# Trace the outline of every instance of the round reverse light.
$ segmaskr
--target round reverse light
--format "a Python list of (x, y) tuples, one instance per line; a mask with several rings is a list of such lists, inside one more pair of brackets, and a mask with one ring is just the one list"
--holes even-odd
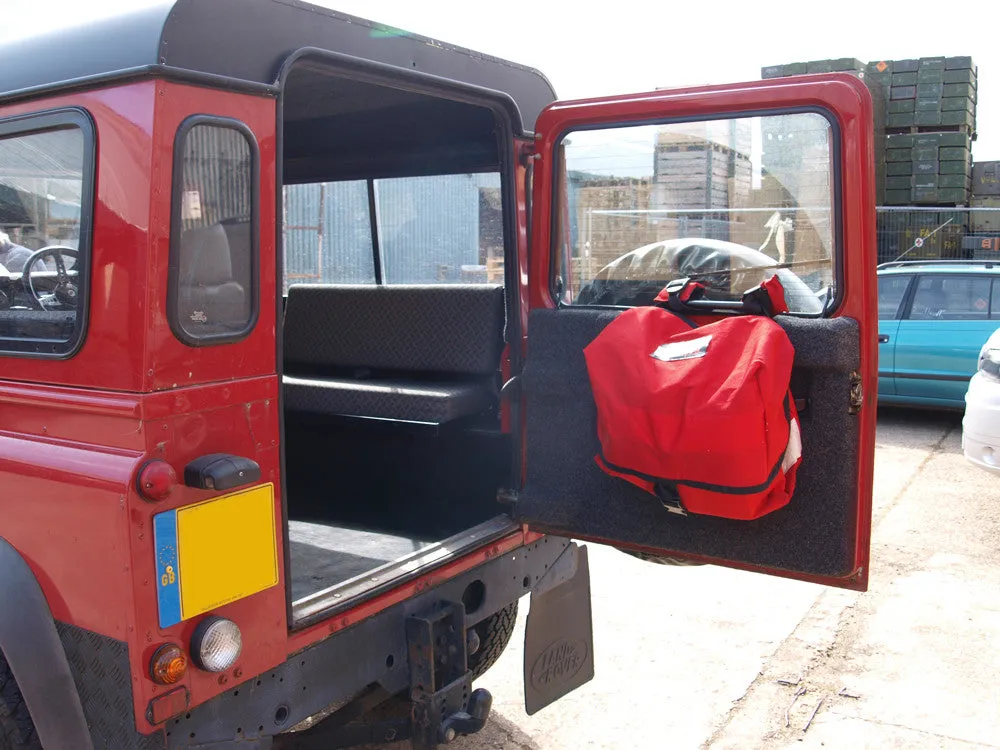
[(154, 654), (150, 666), (150, 673), (153, 680), (159, 684), (168, 685), (175, 684), (184, 676), (187, 666), (187, 659), (181, 648), (175, 644), (164, 644)]
[(230, 620), (212, 615), (199, 623), (193, 634), (190, 649), (193, 659), (198, 667), (209, 672), (221, 672), (231, 667), (240, 656), (242, 648), (242, 636), (239, 627)]

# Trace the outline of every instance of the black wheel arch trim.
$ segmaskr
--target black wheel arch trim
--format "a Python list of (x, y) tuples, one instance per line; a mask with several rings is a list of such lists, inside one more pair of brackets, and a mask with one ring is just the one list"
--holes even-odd
[(24, 558), (6, 539), (0, 537), (0, 601), (19, 603), (17, 607), (0, 607), (0, 647), (28, 708), (41, 744), (46, 748), (92, 750), (93, 744), (74, 679), (48, 603), (38, 582)]

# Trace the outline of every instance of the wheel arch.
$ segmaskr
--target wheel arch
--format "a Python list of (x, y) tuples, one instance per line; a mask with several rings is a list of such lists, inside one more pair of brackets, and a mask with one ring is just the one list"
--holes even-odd
[(0, 607), (0, 651), (7, 662), (27, 706), (40, 741), (45, 748), (78, 748), (82, 750), (92, 750), (93, 745), (81, 702), (64, 648), (58, 634), (50, 608), (39, 583), (22, 555), (4, 538), (0, 536), (0, 601), (17, 603), (16, 607)]

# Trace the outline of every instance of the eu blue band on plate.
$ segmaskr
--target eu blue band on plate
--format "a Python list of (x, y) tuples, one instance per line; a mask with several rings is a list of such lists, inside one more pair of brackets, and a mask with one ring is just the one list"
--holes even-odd
[(153, 516), (154, 534), (154, 542), (156, 551), (157, 589), (160, 628), (166, 628), (181, 622), (180, 575), (178, 556), (177, 510), (171, 510)]

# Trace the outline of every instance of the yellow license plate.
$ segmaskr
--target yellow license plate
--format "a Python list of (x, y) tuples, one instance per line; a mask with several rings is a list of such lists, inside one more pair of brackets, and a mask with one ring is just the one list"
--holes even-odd
[(159, 619), (161, 627), (169, 626), (266, 589), (278, 583), (278, 568), (273, 484), (266, 484), (193, 505), (158, 514), (153, 518), (157, 550)]

